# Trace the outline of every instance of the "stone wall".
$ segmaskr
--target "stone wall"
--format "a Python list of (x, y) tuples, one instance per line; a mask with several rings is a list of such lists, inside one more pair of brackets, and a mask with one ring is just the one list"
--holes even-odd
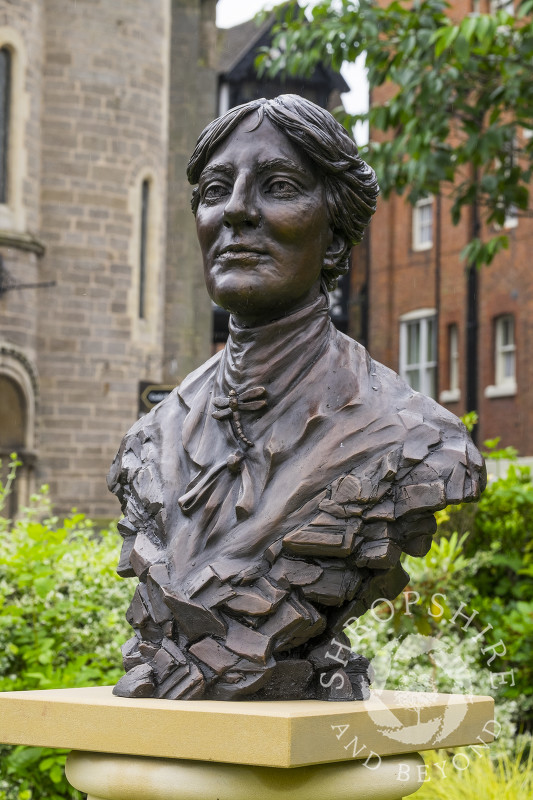
[(197, 241), (194, 220), (190, 205), (191, 189), (186, 180), (186, 166), (200, 132), (216, 115), (215, 28), (214, 24), (216, 0), (172, 0), (172, 10), (168, 192), (167, 267), (165, 301), (165, 352), (164, 373), (166, 382), (177, 383), (210, 356), (212, 315), (210, 302), (204, 285), (201, 255)]
[(9, 49), (11, 64), (11, 97), (8, 128), (7, 193), (6, 202), (0, 205), (0, 282), (4, 290), (0, 295), (0, 373), (8, 395), (2, 405), (4, 412), (0, 427), (0, 458), (5, 462), (12, 448), (13, 440), (8, 410), (14, 402), (17, 407), (11, 408), (12, 419), (21, 421), (21, 429), (17, 435), (17, 451), (25, 464), (19, 472), (18, 501), (26, 503), (33, 488), (33, 467), (37, 445), (35, 419), (39, 393), (37, 344), (37, 318), (40, 301), (49, 297), (46, 289), (16, 287), (34, 285), (42, 280), (42, 256), (44, 249), (38, 238), (40, 219), (39, 185), (41, 170), (40, 127), (42, 79), (42, 41), (43, 5), (40, 0), (17, 0), (0, 4), (0, 46)]
[[(99, 517), (117, 513), (116, 503), (106, 493), (105, 474), (123, 433), (136, 418), (138, 380), (158, 380), (161, 376), (162, 328), (167, 143), (168, 37), (170, 10), (168, 0), (77, 0), (44, 0), (41, 220), (42, 237), (47, 249), (42, 272), (43, 280), (56, 280), (56, 287), (38, 309), (38, 340), (41, 393), (38, 477), (50, 482), (51, 495), (60, 511), (76, 505)], [(139, 238), (142, 179), (150, 180), (148, 286), (150, 297), (146, 319), (138, 319)]]
[[(105, 486), (106, 472), (124, 433), (137, 418), (139, 381), (175, 383), (210, 355), (210, 305), (204, 287), (185, 168), (199, 132), (216, 111), (215, 42), (215, 0), (0, 0), (0, 45), (9, 47), (13, 54), (8, 202), (0, 207), (0, 255), (4, 261), (0, 285), (55, 283), (51, 286), (0, 293), (0, 372), (7, 410), (12, 397), (20, 397), (21, 408), (13, 409), (13, 418), (25, 419), (24, 453), (27, 491), (40, 482), (47, 482), (58, 514), (75, 506), (97, 517), (117, 516), (119, 508)], [(8, 412), (0, 420), (0, 459), (10, 446)], [(141, 248), (145, 253), (145, 277), (141, 278)], [(143, 217), (142, 196), (149, 198)], [(167, 223), (167, 185), (170, 198)]]

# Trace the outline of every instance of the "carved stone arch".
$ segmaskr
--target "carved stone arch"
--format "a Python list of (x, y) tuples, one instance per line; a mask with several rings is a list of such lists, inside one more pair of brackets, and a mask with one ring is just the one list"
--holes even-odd
[(22, 464), (18, 469), (16, 482), (3, 513), (12, 516), (21, 505), (27, 504), (33, 490), (35, 458), (35, 433), (36, 401), (38, 385), (36, 372), (25, 354), (11, 345), (0, 345), (0, 457), (2, 461), (1, 477), (4, 481), (7, 475), (10, 453), (16, 452)]
[(152, 178), (158, 176), (159, 170), (158, 162), (152, 153), (143, 153), (132, 160), (129, 166), (127, 182), (130, 187), (140, 185), (145, 176)]

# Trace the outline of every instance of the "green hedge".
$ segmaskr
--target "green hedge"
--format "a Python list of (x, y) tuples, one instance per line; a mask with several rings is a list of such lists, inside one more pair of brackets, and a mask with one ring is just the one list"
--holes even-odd
[[(120, 537), (114, 528), (98, 531), (84, 515), (75, 513), (61, 521), (51, 516), (45, 490), (14, 524), (0, 516), (0, 691), (59, 688), (114, 684), (122, 673), (120, 646), (129, 636), (125, 614), (132, 592), (131, 584), (118, 578), (115, 569), (120, 548)], [(80, 796), (68, 786), (63, 774), (66, 752), (42, 748), (4, 747), (0, 749), (0, 800), (57, 800)], [(0, 512), (8, 487), (0, 488)]]
[(527, 730), (533, 729), (533, 484), (529, 468), (511, 466), (505, 477), (489, 481), (488, 487), (477, 505), (472, 508), (451, 509), (440, 529), (441, 536), (450, 538), (454, 530), (464, 530), (464, 554), (468, 563), (476, 566), (465, 579), (465, 589), (474, 600), (478, 616), (475, 624), (478, 629), (492, 624), (491, 640), (495, 643), (501, 640), (506, 648), (505, 655), (499, 659), (500, 671), (513, 670), (513, 676), (507, 678), (502, 693), (504, 697), (515, 700), (518, 705), (518, 726)]

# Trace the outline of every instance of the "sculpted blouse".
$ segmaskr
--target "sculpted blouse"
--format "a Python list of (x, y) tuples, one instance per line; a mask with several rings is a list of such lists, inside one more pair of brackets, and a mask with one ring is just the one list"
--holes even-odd
[(253, 329), (239, 328), (232, 319), (227, 347), (188, 377), (171, 395), (133, 426), (123, 441), (108, 477), (109, 488), (120, 498), (124, 518), (118, 526), (125, 540), (118, 573), (140, 579), (127, 617), (136, 633), (123, 648), (126, 675), (114, 690), (119, 694), (180, 698), (275, 697), (280, 665), (292, 658), (303, 675), (326, 669), (319, 656), (320, 644), (341, 632), (347, 619), (363, 614), (377, 598), (393, 599), (409, 581), (398, 560), (402, 552), (421, 556), (428, 551), (435, 528), (433, 513), (449, 504), (477, 499), (485, 481), (484, 463), (459, 420), (432, 400), (414, 391), (390, 369), (373, 361), (362, 346), (337, 331), (330, 322), (323, 295), (314, 304), (278, 321)]

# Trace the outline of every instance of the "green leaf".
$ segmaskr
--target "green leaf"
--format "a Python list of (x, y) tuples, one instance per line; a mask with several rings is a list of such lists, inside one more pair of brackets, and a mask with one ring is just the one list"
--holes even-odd
[(461, 23), (460, 28), (462, 34), (468, 43), (470, 43), (473, 37), (476, 32), (478, 25), (478, 18), (474, 16), (470, 16), (464, 18)]
[(459, 33), (459, 28), (455, 26), (447, 26), (449, 27), (442, 28), (435, 49), (436, 56), (439, 57), (444, 51), (452, 46)]
[(522, 19), (529, 14), (533, 12), (533, 0), (523, 0), (520, 5), (517, 15), (518, 19)]
[(463, 33), (459, 32), (454, 41), (454, 46), (455, 52), (460, 60), (460, 61), (465, 62), (467, 61), (470, 53), (470, 49), (469, 44)]
[(53, 783), (60, 784), (63, 780), (63, 771), (60, 766), (56, 764), (50, 769), (49, 776)]
[(49, 577), (44, 577), (42, 578), (37, 578), (34, 582), (34, 587), (35, 591), (39, 597), (43, 599), (55, 588), (56, 582), (53, 578)]

